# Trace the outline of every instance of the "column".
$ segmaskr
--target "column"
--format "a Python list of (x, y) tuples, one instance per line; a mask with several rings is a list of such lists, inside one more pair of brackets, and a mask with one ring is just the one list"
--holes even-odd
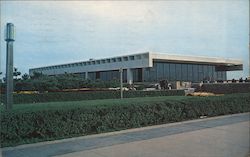
[(128, 68), (130, 69), (127, 69), (127, 83), (132, 84), (133, 82), (133, 76), (132, 69)]
[(87, 81), (88, 77), (88, 72), (85, 72), (85, 78)]

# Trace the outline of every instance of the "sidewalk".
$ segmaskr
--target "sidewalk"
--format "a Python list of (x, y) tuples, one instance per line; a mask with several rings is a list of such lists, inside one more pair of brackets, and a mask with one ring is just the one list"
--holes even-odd
[(4, 148), (2, 151), (4, 157), (44, 157), (48, 156), (67, 157), (73, 156), (86, 157), (117, 157), (115, 156), (123, 157), (128, 156), (141, 157), (139, 156), (148, 157), (193, 157), (197, 156), (208, 157), (245, 157), (249, 151), (249, 113), (239, 114), (202, 119), (176, 123), (133, 129), (110, 133), (101, 134), (68, 139), (34, 144), (25, 145), (9, 148)]

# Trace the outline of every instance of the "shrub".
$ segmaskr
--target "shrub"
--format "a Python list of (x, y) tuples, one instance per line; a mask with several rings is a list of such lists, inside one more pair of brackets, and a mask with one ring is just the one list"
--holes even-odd
[[(58, 92), (35, 94), (15, 94), (14, 97), (14, 104), (31, 103), (47, 102), (58, 101), (73, 101), (84, 100), (105, 99), (113, 99), (120, 98), (120, 92), (118, 91), (90, 91), (86, 92)], [(124, 98), (140, 97), (157, 96), (166, 96), (185, 95), (184, 91), (182, 90), (171, 90), (169, 91), (124, 91)], [(1, 95), (1, 100), (3, 103), (4, 99), (4, 95)]]
[(70, 137), (118, 130), (139, 127), (180, 121), (183, 120), (198, 118), (204, 115), (209, 116), (213, 116), (236, 113), (246, 112), (250, 112), (250, 95), (248, 92), (247, 94), (229, 95), (218, 97), (188, 97), (172, 99), (154, 99), (150, 101), (146, 101), (144, 99), (125, 99), (122, 101), (116, 101), (116, 103), (109, 103), (112, 101), (103, 101), (102, 105), (98, 104), (95, 105), (85, 104), (91, 101), (85, 101), (84, 104), (74, 105), (74, 102), (70, 105), (62, 107), (58, 104), (54, 104), (58, 107), (50, 108), (46, 108), (39, 110), (31, 110), (36, 106), (30, 107), (30, 110), (15, 110), (11, 112), (1, 112), (1, 146), (7, 146), (30, 142), (65, 138)]
[(250, 83), (217, 83), (215, 84), (203, 84), (200, 88), (199, 84), (193, 84), (192, 87), (195, 88), (196, 88), (195, 91), (200, 92), (210, 92), (218, 94), (224, 94), (241, 93), (246, 93), (250, 92)]

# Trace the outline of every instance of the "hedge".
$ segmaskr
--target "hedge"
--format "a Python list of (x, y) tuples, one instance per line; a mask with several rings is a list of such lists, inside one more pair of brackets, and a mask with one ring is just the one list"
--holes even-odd
[[(45, 102), (66, 101), (74, 101), (85, 100), (106, 99), (113, 99), (120, 98), (120, 91), (87, 91), (83, 92), (53, 92), (49, 93), (33, 94), (15, 94), (14, 97), (14, 104), (33, 103)], [(124, 91), (124, 98), (142, 97), (161, 96), (181, 96), (185, 95), (185, 94), (184, 90), (167, 90), (165, 91)], [(1, 102), (4, 102), (5, 99), (3, 94), (1, 97)]]
[[(103, 105), (88, 105), (87, 102), (92, 103), (93, 101), (83, 101), (84, 104), (74, 106), (74, 102), (66, 107), (61, 107), (56, 103), (55, 103), (58, 107), (49, 109), (39, 110), (27, 110), (23, 111), (15, 110), (11, 112), (1, 112), (1, 147), (19, 145), (17, 144), (30, 143), (40, 141), (59, 139), (77, 136), (100, 133), (138, 127), (174, 122), (197, 118), (204, 115), (209, 117), (227, 114), (246, 112), (250, 112), (250, 93), (246, 94), (228, 95), (216, 97), (185, 97), (170, 99), (169, 97), (149, 98), (136, 98), (120, 100), (116, 100), (113, 104), (109, 104), (107, 100), (103, 100)], [(37, 106), (30, 104), (31, 108)]]
[(199, 84), (193, 84), (192, 87), (196, 89), (194, 90), (197, 92), (210, 92), (218, 94), (224, 94), (241, 93), (246, 93), (250, 92), (250, 83), (216, 83), (206, 84), (208, 83), (204, 84), (200, 87)]

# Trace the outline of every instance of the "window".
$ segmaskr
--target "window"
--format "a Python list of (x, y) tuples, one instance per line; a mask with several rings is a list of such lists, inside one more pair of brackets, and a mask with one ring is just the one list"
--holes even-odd
[(194, 80), (193, 75), (192, 64), (189, 64), (187, 65), (188, 69), (188, 74), (187, 72), (188, 77), (187, 80), (189, 81), (193, 81)]
[(129, 56), (130, 61), (131, 60), (134, 60), (134, 56)]
[(181, 80), (183, 81), (187, 81), (188, 79), (188, 65), (186, 64), (182, 64), (181, 67), (181, 72), (182, 70), (181, 75)]
[(124, 62), (125, 61), (128, 61), (128, 57), (123, 57)]
[(168, 80), (170, 79), (169, 74), (170, 76), (169, 71), (170, 68), (168, 63), (164, 63), (164, 78)]
[(181, 73), (182, 75), (181, 67), (182, 69), (181, 64), (176, 64), (176, 80), (178, 81), (182, 80), (182, 76)]
[(209, 72), (208, 65), (203, 65), (203, 80), (209, 80)]
[(176, 73), (175, 64), (171, 63), (170, 64), (170, 81), (175, 81), (176, 79)]
[(122, 60), (121, 57), (117, 58), (118, 63), (119, 62), (123, 61)]
[(156, 69), (157, 72), (157, 80), (161, 80), (164, 79), (164, 63), (157, 63), (157, 68), (156, 66), (157, 70)]
[(141, 59), (141, 55), (136, 55), (136, 59)]
[(204, 79), (203, 66), (204, 65), (198, 65), (198, 80), (199, 82), (203, 80)]
[(198, 65), (194, 64), (192, 65), (193, 75), (193, 80), (194, 82), (198, 82), (199, 78), (198, 77), (198, 72), (199, 74), (198, 69)]

